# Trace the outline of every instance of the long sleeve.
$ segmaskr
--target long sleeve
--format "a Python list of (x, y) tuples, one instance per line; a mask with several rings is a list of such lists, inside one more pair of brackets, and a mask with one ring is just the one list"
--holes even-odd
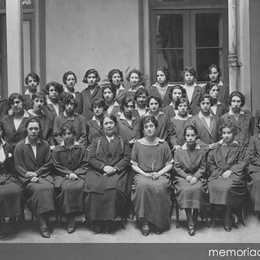
[(257, 148), (256, 144), (257, 145), (255, 141), (257, 140), (256, 138), (258, 137), (254, 136), (252, 137), (251, 137), (249, 145), (249, 152), (250, 162), (252, 165), (260, 167), (260, 158), (258, 153), (257, 152)]
[(126, 167), (129, 166), (130, 158), (131, 158), (131, 154), (130, 147), (126, 141), (124, 143), (124, 147), (123, 156), (121, 158), (114, 166), (118, 171), (118, 173), (120, 173), (124, 170), (125, 170)]
[(174, 161), (174, 169), (177, 175), (185, 179), (188, 175), (182, 168), (181, 166), (180, 159), (181, 159), (180, 157), (180, 153), (178, 150), (175, 152)]

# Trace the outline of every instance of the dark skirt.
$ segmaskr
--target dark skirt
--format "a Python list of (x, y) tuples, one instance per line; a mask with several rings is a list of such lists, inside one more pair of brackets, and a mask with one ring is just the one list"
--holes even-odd
[(208, 195), (207, 184), (206, 180), (202, 179), (197, 181), (198, 182), (193, 185), (189, 185), (191, 184), (185, 179), (177, 176), (175, 179), (174, 183), (175, 189), (175, 193), (178, 205), (179, 205), (180, 209), (190, 208), (195, 209), (204, 209), (208, 202)]
[(39, 182), (37, 183), (31, 183), (31, 182), (27, 184), (26, 188), (27, 204), (29, 208), (32, 212), (35, 217), (37, 217), (42, 214), (51, 211), (55, 210), (54, 202), (55, 200), (55, 193), (53, 184), (49, 182), (42, 178), (39, 178)]
[(12, 217), (21, 215), (23, 214), (24, 206), (23, 189), (17, 184), (10, 180), (9, 180), (2, 184), (0, 186), (0, 219), (8, 217)]
[(83, 196), (84, 180), (80, 179), (76, 180), (70, 180), (64, 179), (64, 180), (60, 186), (60, 187), (56, 189), (57, 193), (56, 202), (57, 207), (65, 214), (81, 212), (83, 212), (83, 205), (84, 201), (83, 200)]
[(254, 172), (250, 174), (249, 173), (249, 178), (247, 186), (253, 203), (254, 211), (260, 211), (260, 173), (258, 172)]
[(245, 196), (246, 192), (246, 188), (244, 184), (233, 181), (231, 178), (224, 179), (222, 178), (218, 178), (212, 180), (208, 182), (208, 186), (210, 199), (210, 203), (213, 204), (222, 205), (226, 205), (235, 208), (239, 206), (243, 203)]
[(107, 189), (109, 190), (105, 190), (103, 194), (98, 193), (94, 192), (86, 193), (85, 200), (85, 211), (86, 219), (90, 221), (99, 220), (113, 220), (117, 217), (123, 214), (124, 205), (126, 201), (126, 197), (123, 193), (116, 189)]
[(136, 188), (133, 191), (132, 195), (132, 199), (134, 210), (136, 214), (139, 219), (144, 219), (149, 222), (153, 224), (158, 228), (162, 230), (165, 230), (169, 228), (171, 217), (170, 218), (171, 202), (171, 195), (172, 191), (171, 186), (169, 179), (164, 176), (159, 177), (157, 180), (151, 180), (140, 174), (136, 174), (134, 178), (134, 183)]

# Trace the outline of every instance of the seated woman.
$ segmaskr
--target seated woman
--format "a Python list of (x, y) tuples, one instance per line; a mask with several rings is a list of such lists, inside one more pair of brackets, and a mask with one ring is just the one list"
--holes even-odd
[(140, 119), (141, 117), (145, 115), (148, 110), (147, 105), (148, 91), (144, 88), (140, 88), (135, 92), (134, 99), (134, 100), (136, 104), (134, 111), (133, 109), (133, 114), (136, 118)]
[(174, 184), (177, 202), (180, 208), (185, 210), (187, 218), (188, 224), (188, 232), (190, 236), (195, 235), (196, 226), (198, 217), (198, 211), (205, 208), (208, 199), (207, 192), (206, 169), (206, 155), (204, 150), (195, 142), (198, 137), (198, 132), (196, 128), (191, 125), (187, 125), (184, 130), (184, 134), (186, 141), (184, 145), (175, 152), (174, 161), (175, 162), (174, 167), (176, 174), (174, 178)]
[(120, 109), (118, 102), (115, 100), (116, 96), (116, 87), (113, 85), (105, 85), (102, 89), (102, 94), (108, 108), (107, 109), (107, 113), (112, 115), (117, 116)]
[(236, 126), (229, 122), (222, 125), (220, 129), (223, 139), (223, 143), (215, 149), (209, 152), (208, 157), (208, 171), (209, 169), (208, 186), (210, 199), (210, 203), (217, 205), (225, 205), (225, 209), (224, 228), (227, 232), (231, 232), (231, 213), (243, 203), (246, 192), (246, 180), (248, 159), (245, 148), (235, 141), (236, 130)]
[(80, 144), (85, 145), (86, 139), (87, 139), (86, 126), (85, 120), (84, 116), (80, 115), (79, 114), (75, 112), (77, 105), (76, 101), (74, 97), (71, 93), (65, 93), (63, 100), (64, 105), (65, 107), (65, 111), (61, 114), (56, 117), (54, 123), (54, 136), (56, 143), (56, 144), (60, 144), (63, 140), (61, 136), (61, 128), (64, 123), (69, 123), (74, 125), (76, 129), (76, 141)]
[(76, 127), (72, 124), (66, 123), (61, 126), (61, 135), (64, 141), (58, 146), (56, 146), (52, 153), (52, 161), (54, 168), (54, 185), (57, 192), (56, 200), (58, 207), (62, 213), (66, 215), (67, 219), (67, 232), (70, 234), (74, 232), (76, 228), (75, 218), (75, 214), (78, 213), (83, 212), (83, 197), (84, 179), (88, 164), (87, 161), (87, 152), (84, 146), (80, 145), (76, 140)]
[(53, 126), (54, 122), (53, 118), (49, 117), (44, 113), (43, 109), (44, 103), (45, 105), (46, 99), (45, 94), (41, 92), (36, 92), (32, 97), (33, 104), (33, 108), (28, 110), (28, 114), (32, 116), (33, 117), (37, 117), (39, 120), (43, 128), (41, 132), (41, 138), (49, 143), (54, 149), (55, 143), (53, 136)]
[[(6, 143), (3, 139), (4, 135), (2, 123), (0, 121), (0, 220), (10, 216), (9, 222), (14, 222), (15, 218), (23, 215), (24, 205), (23, 189), (19, 186), (22, 184), (18, 181), (17, 176), (15, 169), (14, 164), (13, 150), (10, 144)], [(0, 237), (5, 235), (2, 229), (2, 223), (0, 223)]]
[(140, 128), (142, 138), (136, 141), (132, 150), (132, 158), (131, 162), (132, 168), (135, 172), (134, 181), (136, 188), (132, 195), (132, 200), (136, 217), (142, 222), (142, 233), (145, 237), (149, 235), (150, 226), (154, 225), (157, 234), (161, 233), (169, 228), (171, 217), (170, 218), (171, 204), (171, 183), (169, 178), (173, 163), (171, 152), (167, 143), (163, 140), (157, 137), (156, 135), (158, 123), (154, 116), (146, 116), (141, 119)]
[(39, 222), (40, 230), (42, 237), (46, 238), (50, 238), (50, 234), (52, 231), (48, 223), (48, 215), (50, 212), (55, 210), (54, 202), (55, 198), (55, 193), (53, 183), (53, 179), (50, 174), (52, 166), (51, 159), (51, 151), (48, 143), (45, 141), (39, 138), (41, 127), (40, 120), (36, 118), (32, 118), (26, 123), (27, 137), (18, 143), (15, 148), (14, 155), (15, 165), (18, 177), (24, 187), (28, 205), (34, 216), (38, 218)]
[(175, 117), (171, 118), (171, 122), (172, 122), (174, 128), (173, 141), (173, 146), (174, 150), (175, 150), (181, 147), (186, 141), (186, 139), (184, 135), (184, 130), (186, 126), (190, 125), (190, 120), (191, 122), (192, 115), (188, 114), (189, 108), (188, 104), (188, 100), (185, 98), (181, 98), (176, 101), (175, 106), (178, 112), (176, 113)]
[(28, 113), (24, 108), (24, 101), (23, 97), (19, 94), (18, 93), (14, 93), (9, 96), (9, 97), (8, 101), (11, 108), (12, 114), (13, 115), (5, 115), (1, 120), (3, 128), (3, 131), (5, 134), (4, 140), (10, 144), (13, 148), (14, 149), (17, 143), (25, 138), (27, 134), (25, 126), (28, 121), (31, 117)]
[(97, 138), (102, 136), (103, 134), (102, 123), (104, 116), (105, 111), (106, 113), (107, 107), (107, 106), (104, 99), (100, 98), (93, 101), (91, 107), (92, 105), (92, 108), (94, 115), (91, 120), (88, 120), (86, 124), (87, 137), (86, 146), (87, 147)]
[(116, 134), (117, 122), (116, 118), (112, 115), (106, 115), (104, 118), (102, 123), (104, 134), (101, 138), (97, 138), (89, 148), (89, 168), (87, 171), (85, 179), (85, 186), (84, 190), (85, 194), (85, 209), (86, 219), (93, 222), (93, 230), (95, 234), (99, 233), (103, 230), (105, 234), (113, 231), (113, 220), (122, 214), (126, 200), (126, 193), (127, 171), (130, 159), (130, 149), (128, 143), (123, 141), (123, 140), (120, 136)]
[(248, 175), (247, 186), (250, 193), (253, 204), (254, 211), (258, 213), (258, 220), (260, 220), (260, 118), (258, 118), (258, 122), (255, 123), (256, 127), (257, 125), (258, 132), (253, 135), (250, 139), (249, 148), (250, 163), (248, 169)]

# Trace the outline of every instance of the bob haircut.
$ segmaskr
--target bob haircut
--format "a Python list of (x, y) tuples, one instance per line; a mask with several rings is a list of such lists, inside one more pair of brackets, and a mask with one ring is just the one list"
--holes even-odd
[(147, 107), (149, 107), (149, 102), (150, 104), (151, 99), (155, 99), (159, 104), (159, 107), (162, 107), (162, 99), (160, 97), (154, 96), (148, 96), (147, 101)]
[(219, 130), (219, 134), (222, 135), (222, 132), (224, 128), (229, 128), (233, 134), (234, 137), (237, 133), (237, 127), (231, 122), (227, 122), (222, 124), (221, 123)]
[(169, 80), (169, 72), (167, 68), (165, 67), (159, 67), (156, 71), (156, 75), (158, 71), (164, 72), (162, 73), (165, 75), (167, 83)]
[(182, 97), (185, 97), (186, 93), (185, 89), (180, 85), (174, 85), (174, 86), (170, 88), (169, 98), (172, 99), (172, 96), (173, 90), (177, 89), (181, 90), (182, 94)]
[(42, 92), (37, 92), (32, 95), (32, 100), (36, 99), (37, 98), (43, 98), (45, 103), (46, 99), (46, 97), (44, 93)]
[(96, 82), (99, 82), (100, 81), (100, 77), (98, 71), (95, 69), (91, 69), (87, 70), (83, 78), (82, 82), (84, 83), (88, 83), (87, 78), (90, 74), (94, 74), (96, 78)]
[(67, 92), (67, 94), (66, 92), (63, 98), (63, 101), (64, 105), (73, 104), (74, 106), (74, 110), (78, 105), (75, 98), (74, 97), (71, 93)]
[(210, 74), (213, 68), (215, 68), (217, 70), (218, 74), (218, 79), (222, 76), (222, 72), (219, 66), (215, 64), (211, 64), (208, 69), (208, 76)]
[(235, 96), (240, 98), (241, 102), (241, 106), (242, 108), (245, 104), (245, 97), (241, 92), (237, 91), (233, 91), (229, 96), (229, 104), (231, 107), (231, 102), (233, 97)]
[(4, 129), (3, 127), (3, 124), (0, 120), (0, 129), (2, 132), (2, 140), (5, 136)]
[(187, 98), (182, 97), (182, 98), (177, 99), (176, 103), (175, 104), (175, 109), (177, 110), (179, 105), (183, 103), (186, 103), (189, 110), (189, 102)]
[(118, 73), (120, 75), (121, 79), (122, 82), (123, 80), (123, 72), (118, 69), (114, 69), (110, 70), (108, 74), (108, 78), (111, 84), (112, 82), (112, 78), (114, 74)]
[(137, 97), (143, 94), (147, 97), (149, 96), (147, 89), (143, 88), (139, 88), (135, 93), (134, 98), (135, 102), (137, 99)]
[(106, 117), (107, 118), (108, 118), (112, 120), (115, 124), (116, 127), (117, 125), (117, 119), (114, 115), (110, 114), (106, 114), (101, 121), (101, 125), (103, 129), (103, 123)]
[(126, 79), (129, 83), (131, 75), (131, 74), (136, 73), (139, 77), (139, 82), (142, 82), (143, 80), (143, 73), (140, 71), (136, 69), (134, 69), (130, 71), (126, 77)]
[(37, 117), (33, 117), (31, 118), (26, 122), (25, 127), (27, 129), (30, 123), (38, 123), (38, 125), (41, 131), (42, 127), (40, 121)]
[(194, 131), (195, 135), (198, 136), (198, 131), (196, 127), (192, 125), (189, 125), (185, 127), (184, 130), (184, 138), (186, 135), (188, 130), (190, 130)]
[(36, 81), (38, 86), (38, 83), (39, 85), (40, 80), (39, 76), (35, 73), (29, 73), (25, 78), (25, 84), (28, 85), (28, 83), (29, 77), (30, 77)]
[(219, 85), (213, 82), (208, 82), (205, 87), (205, 93), (209, 94), (210, 90), (215, 86), (217, 86), (218, 89), (219, 90), (220, 90), (219, 86), (218, 86)]
[(209, 94), (205, 94), (200, 96), (198, 101), (198, 105), (200, 105), (203, 100), (204, 102), (204, 99), (209, 99), (211, 107), (213, 104), (213, 99)]
[(24, 105), (24, 99), (21, 94), (17, 93), (12, 93), (9, 97), (8, 99), (9, 103), (10, 106), (14, 104), (14, 100), (17, 99), (19, 99)]
[(104, 107), (103, 108), (105, 112), (108, 108), (108, 105), (107, 107), (105, 100), (102, 98), (98, 98), (100, 99), (94, 99), (94, 100), (91, 105), (91, 110), (93, 111), (94, 106), (100, 107)]
[(54, 87), (56, 91), (60, 94), (63, 92), (63, 86), (59, 83), (55, 81), (52, 81), (48, 83), (45, 88), (45, 92), (48, 96), (49, 94), (49, 89), (52, 87)]
[(115, 99), (117, 90), (115, 86), (111, 84), (107, 84), (109, 85), (105, 85), (102, 89), (102, 95), (103, 95), (105, 90), (107, 89), (111, 89), (110, 90), (113, 94), (114, 99)]
[(67, 77), (70, 75), (73, 75), (75, 79), (75, 83), (77, 83), (77, 79), (76, 74), (72, 71), (68, 71), (63, 75), (63, 79), (62, 79), (64, 84), (66, 84)]
[(130, 101), (131, 102), (133, 103), (133, 108), (135, 108), (135, 102), (133, 98), (129, 96), (125, 96), (122, 100), (120, 107), (120, 109), (123, 113), (124, 109), (124, 107), (126, 107)]
[(189, 73), (194, 76), (194, 78), (197, 78), (198, 77), (197, 73), (195, 69), (191, 67), (185, 67), (183, 71), (181, 72), (181, 76), (184, 78), (186, 72), (190, 72)]
[(61, 127), (61, 130), (60, 135), (63, 136), (61, 135), (65, 133), (67, 129), (75, 136), (76, 136), (77, 132), (76, 128), (73, 124), (66, 122), (68, 123), (64, 123)]
[(153, 123), (156, 129), (158, 128), (158, 122), (154, 116), (147, 116), (143, 117), (140, 121), (140, 137), (144, 137), (144, 132), (143, 134), (145, 124), (149, 123), (149, 122)]

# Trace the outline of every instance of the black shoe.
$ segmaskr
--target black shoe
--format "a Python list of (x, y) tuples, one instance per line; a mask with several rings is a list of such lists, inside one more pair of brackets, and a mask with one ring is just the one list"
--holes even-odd
[(163, 233), (163, 231), (161, 229), (157, 228), (156, 229), (156, 234), (159, 235)]
[(93, 229), (94, 234), (98, 234), (101, 233), (101, 229), (99, 225), (98, 224), (94, 224)]
[(225, 225), (224, 227), (225, 231), (230, 232), (232, 230), (231, 226), (227, 225), (228, 226)]
[(195, 234), (195, 229), (194, 224), (188, 224), (188, 233), (190, 236), (194, 236)]
[(67, 229), (67, 233), (70, 234), (74, 233), (76, 229), (76, 224), (75, 219), (74, 217), (70, 217), (68, 220)]
[(232, 224), (234, 228), (238, 228), (239, 218), (236, 214), (232, 213), (231, 216)]
[(142, 233), (144, 236), (148, 236), (149, 234), (150, 229), (148, 224), (146, 223), (142, 225)]
[(47, 226), (46, 221), (43, 215), (41, 215), (38, 217), (39, 221), (39, 225), (41, 236), (45, 238), (50, 238), (50, 234)]
[(41, 228), (40, 231), (42, 237), (45, 238), (50, 238), (50, 234), (48, 229), (46, 226), (45, 228)]
[(113, 230), (113, 222), (111, 221), (106, 221), (104, 231), (105, 234), (110, 234)]

